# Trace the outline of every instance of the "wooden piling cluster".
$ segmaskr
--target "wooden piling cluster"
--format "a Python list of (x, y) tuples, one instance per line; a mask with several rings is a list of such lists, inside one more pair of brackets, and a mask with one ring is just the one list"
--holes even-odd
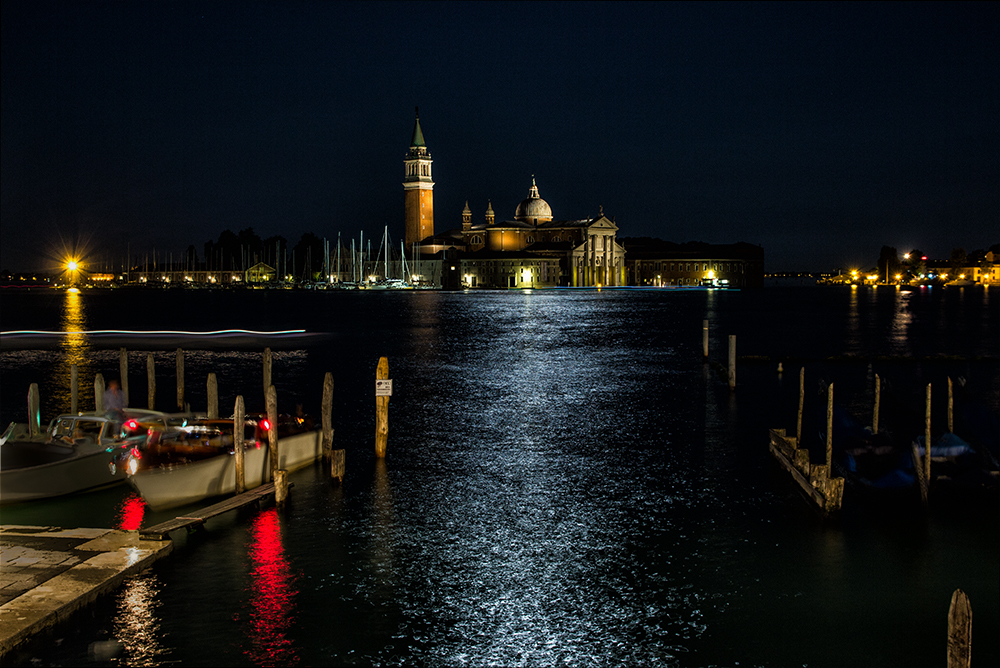
[(795, 437), (787, 436), (784, 429), (770, 429), (770, 452), (775, 458), (792, 476), (795, 481), (807, 496), (824, 515), (832, 514), (841, 508), (844, 486), (844, 478), (830, 476), (831, 467), (827, 464), (811, 464), (808, 449), (798, 447), (798, 441)]
[[(282, 503), (288, 494), (287, 472), (279, 468), (278, 418), (276, 389), (271, 383), (272, 357), (270, 348), (266, 348), (263, 357), (266, 414), (271, 426), (268, 430), (269, 462), (270, 479), (274, 485), (276, 502)], [(333, 377), (328, 371), (324, 379), (322, 407), (322, 450), (324, 462), (329, 462), (331, 478), (339, 483), (344, 480), (346, 453), (342, 449), (334, 450), (332, 446), (334, 431), (332, 427)], [(245, 493), (244, 434), (246, 415), (244, 400), (241, 394), (236, 399), (233, 416), (235, 467), (235, 489), (237, 495)], [(28, 434), (37, 436), (41, 431), (40, 400), (37, 382), (29, 386), (28, 398)], [(384, 458), (388, 431), (387, 410), (388, 396), (380, 396), (376, 402), (379, 407), (376, 450)], [(184, 370), (184, 352), (182, 348), (176, 348), (177, 387), (177, 405), (179, 409), (189, 409), (185, 399)], [(206, 417), (218, 418), (218, 381), (215, 373), (208, 373)], [(155, 367), (153, 353), (149, 352), (146, 358), (146, 368), (148, 380), (148, 408), (155, 411)], [(102, 373), (96, 373), (94, 381), (95, 412), (102, 413), (105, 388), (105, 381)], [(71, 403), (73, 414), (78, 410), (79, 369), (74, 363), (71, 367)], [(122, 391), (128, 392), (128, 357), (126, 348), (119, 348), (119, 362)], [(388, 363), (385, 357), (379, 360), (379, 377), (387, 379)]]
[[(283, 502), (287, 494), (287, 472), (279, 469), (279, 447), (277, 431), (278, 418), (276, 390), (271, 381), (272, 356), (269, 348), (264, 351), (263, 375), (266, 383), (265, 396), (267, 417), (271, 425), (268, 434), (270, 479), (274, 485), (276, 503)], [(342, 482), (345, 475), (346, 450), (333, 448), (332, 406), (334, 385), (332, 374), (327, 372), (324, 379), (322, 405), (322, 451), (324, 461), (329, 462), (331, 480)], [(388, 359), (382, 356), (378, 362), (376, 373), (376, 455), (380, 460), (386, 457), (388, 434), (388, 405), (392, 390), (392, 382), (388, 377)], [(235, 490), (237, 495), (245, 494), (244, 433), (246, 414), (244, 400), (241, 394), (236, 399), (233, 416), (235, 468)], [(29, 429), (40, 433), (40, 403), (37, 384), (31, 384), (28, 396)], [(207, 417), (218, 418), (218, 384), (216, 374), (210, 373), (207, 378)], [(177, 406), (181, 409), (187, 408), (184, 391), (184, 350), (176, 348), (177, 389)], [(148, 405), (150, 410), (154, 410), (156, 385), (153, 353), (147, 353), (146, 366), (148, 381)], [(102, 374), (96, 373), (94, 383), (95, 410), (102, 413), (105, 382)], [(118, 352), (123, 392), (128, 384), (128, 361), (126, 348), (121, 348)], [(78, 369), (76, 365), (71, 366), (71, 394), (74, 411), (77, 407)]]
[(812, 464), (808, 449), (799, 447), (802, 435), (802, 421), (804, 402), (804, 367), (799, 373), (799, 395), (796, 425), (796, 436), (787, 436), (785, 429), (769, 429), (770, 441), (769, 450), (782, 467), (790, 473), (793, 479), (822, 513), (827, 516), (841, 509), (845, 480), (841, 477), (832, 477), (832, 423), (834, 387), (832, 383), (828, 386), (827, 393), (825, 464)]

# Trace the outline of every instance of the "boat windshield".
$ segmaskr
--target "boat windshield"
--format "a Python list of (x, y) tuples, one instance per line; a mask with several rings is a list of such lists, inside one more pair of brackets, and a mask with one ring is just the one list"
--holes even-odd
[(71, 443), (87, 440), (94, 442), (99, 442), (105, 421), (76, 419), (68, 418), (59, 420), (53, 429), (52, 434), (52, 438)]

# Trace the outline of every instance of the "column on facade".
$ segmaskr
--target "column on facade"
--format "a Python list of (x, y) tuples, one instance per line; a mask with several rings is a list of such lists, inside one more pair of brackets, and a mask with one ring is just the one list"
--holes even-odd
[(607, 236), (602, 234), (602, 252), (601, 259), (602, 263), (601, 270), (601, 283), (604, 285), (610, 285), (607, 261)]
[(587, 285), (593, 285), (597, 283), (597, 234), (588, 234), (587, 237), (590, 241), (590, 254), (587, 260), (587, 268), (590, 275)]

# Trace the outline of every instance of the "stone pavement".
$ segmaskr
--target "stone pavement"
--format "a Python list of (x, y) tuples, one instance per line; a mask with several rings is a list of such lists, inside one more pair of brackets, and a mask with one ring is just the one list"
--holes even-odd
[(58, 622), (119, 584), (127, 577), (141, 571), (158, 559), (170, 553), (172, 541), (141, 541), (136, 532), (94, 528), (63, 529), (51, 527), (2, 525), (0, 529), (0, 657), (34, 633)]

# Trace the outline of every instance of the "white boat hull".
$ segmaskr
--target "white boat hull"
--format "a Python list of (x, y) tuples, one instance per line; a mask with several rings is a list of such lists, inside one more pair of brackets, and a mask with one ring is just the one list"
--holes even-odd
[[(194, 503), (203, 499), (235, 492), (235, 455), (225, 454), (178, 466), (141, 470), (128, 478), (133, 487), (139, 492), (152, 510), (157, 511)], [(322, 456), (321, 431), (312, 431), (281, 438), (278, 443), (279, 461), (278, 468), (289, 472), (305, 467)], [(269, 447), (265, 446), (246, 450), (244, 460), (245, 487), (249, 490), (259, 486), (270, 479)]]
[[(110, 456), (104, 447), (93, 447), (87, 451), (59, 461), (33, 466), (0, 471), (0, 503), (4, 504), (21, 502), (72, 494), (124, 482), (126, 476), (120, 471), (112, 475), (109, 469)], [(9, 443), (2, 447), (10, 447)]]

